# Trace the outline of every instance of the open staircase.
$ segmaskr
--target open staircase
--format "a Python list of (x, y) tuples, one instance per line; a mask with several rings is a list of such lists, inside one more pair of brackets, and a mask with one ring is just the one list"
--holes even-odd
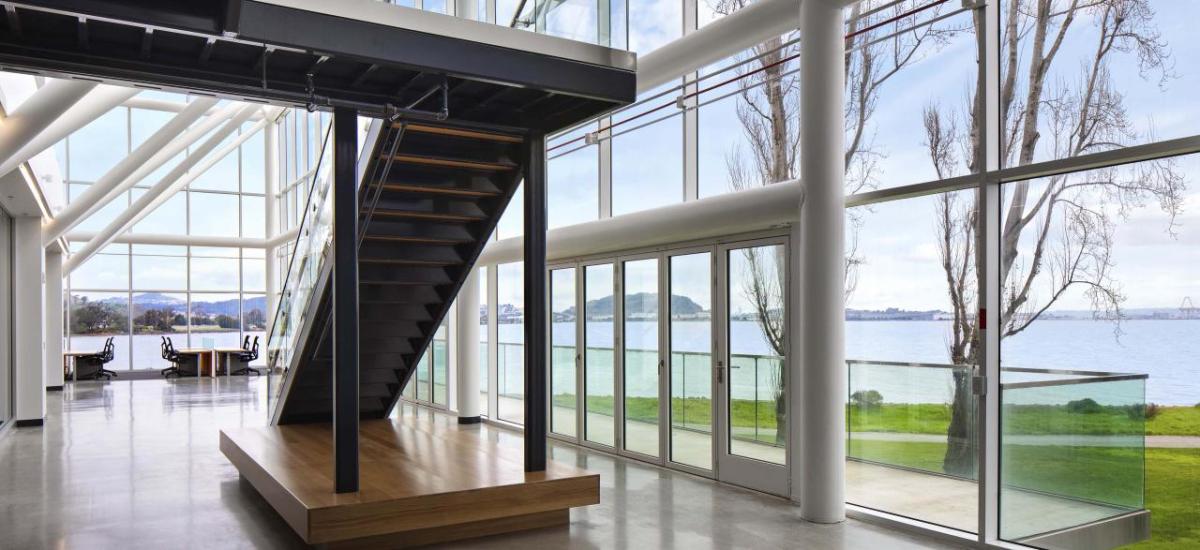
[[(359, 164), (359, 218), (360, 418), (385, 418), (397, 401), (523, 176), (522, 159), (528, 158), (525, 139), (520, 135), (477, 130), (437, 121), (375, 122), (368, 133)], [(272, 423), (285, 424), (326, 421), (332, 418), (332, 259), (330, 211), (330, 137), (312, 181), (312, 189), (268, 346), (270, 368), (284, 370), (272, 412)]]

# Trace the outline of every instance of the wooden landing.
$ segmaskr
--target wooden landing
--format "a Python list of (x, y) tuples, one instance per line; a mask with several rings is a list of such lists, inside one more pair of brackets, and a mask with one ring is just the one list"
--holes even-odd
[(438, 418), (408, 416), (396, 419), (362, 421), (360, 435), (360, 492), (345, 494), (333, 493), (331, 427), (325, 423), (221, 431), (220, 450), (305, 542), (333, 547), (408, 547), (568, 523), (570, 508), (599, 503), (599, 475), (550, 461), (545, 472), (525, 474), (520, 449), (498, 445), (476, 426), (460, 427)]

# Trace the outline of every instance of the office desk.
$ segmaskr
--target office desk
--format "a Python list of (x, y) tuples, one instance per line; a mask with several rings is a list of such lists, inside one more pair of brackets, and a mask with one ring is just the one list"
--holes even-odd
[(63, 370), (64, 380), (70, 379), (75, 382), (77, 373), (74, 367), (77, 358), (82, 356), (95, 355), (99, 353), (99, 351), (94, 350), (90, 351), (65, 351), (63, 354)]
[(248, 351), (240, 347), (227, 347), (225, 348), (216, 348), (212, 350), (214, 357), (216, 368), (212, 376), (224, 375), (229, 377), (231, 370), (233, 357)]
[(214, 366), (213, 358), (214, 354), (212, 349), (204, 348), (183, 348), (175, 351), (181, 355), (195, 355), (197, 358), (197, 377), (208, 376), (213, 376)]

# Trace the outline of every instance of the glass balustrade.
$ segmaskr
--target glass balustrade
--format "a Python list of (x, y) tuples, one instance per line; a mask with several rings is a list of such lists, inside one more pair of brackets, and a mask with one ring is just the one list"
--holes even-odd
[(332, 149), (329, 145), (332, 127), (326, 126), (320, 159), (309, 185), (308, 202), (299, 225), (299, 233), (293, 247), (286, 277), (281, 286), (281, 293), (267, 342), (268, 388), (268, 410), (272, 410), (284, 384), (294, 354), (297, 350), (299, 337), (332, 236), (332, 203), (330, 199), (332, 156)]
[[(1140, 510), (1144, 507), (1145, 422), (1148, 414), (1144, 394), (1147, 375), (1004, 367), (1000, 398), (1000, 532), (1003, 539), (1019, 541)], [(976, 494), (978, 443), (975, 412), (979, 401), (971, 389), (972, 367), (940, 364), (852, 361), (848, 362), (847, 431), (847, 501), (963, 530), (974, 528), (977, 513), (969, 497)]]

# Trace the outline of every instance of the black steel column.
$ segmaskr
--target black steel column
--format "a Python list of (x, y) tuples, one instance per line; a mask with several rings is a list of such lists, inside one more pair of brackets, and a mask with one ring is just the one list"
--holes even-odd
[(359, 487), (359, 337), (357, 234), (359, 219), (357, 169), (357, 112), (353, 109), (335, 107), (333, 121), (333, 269), (333, 422), (335, 489), (337, 493), (357, 492)]
[(545, 135), (533, 133), (529, 136), (524, 179), (524, 338), (525, 343), (524, 432), (524, 459), (526, 472), (544, 471), (546, 467), (547, 418), (547, 401), (546, 336), (547, 332), (546, 237), (547, 220), (545, 164)]

